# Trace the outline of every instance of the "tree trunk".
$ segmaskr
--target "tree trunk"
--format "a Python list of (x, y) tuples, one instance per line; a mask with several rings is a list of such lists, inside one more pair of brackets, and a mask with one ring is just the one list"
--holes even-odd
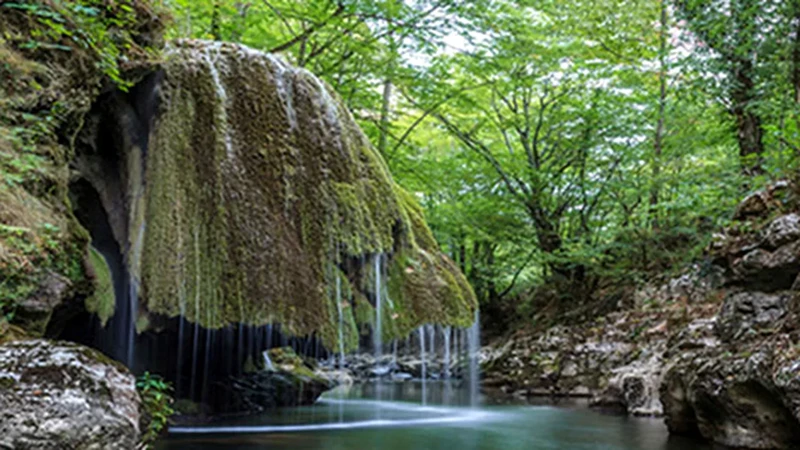
[(755, 84), (751, 75), (753, 70), (751, 61), (740, 60), (735, 71), (735, 85), (732, 92), (732, 99), (733, 103), (732, 112), (735, 117), (740, 160), (743, 174), (751, 176), (763, 173), (763, 156), (764, 152), (763, 139), (763, 129), (761, 119), (753, 110), (754, 97), (753, 93)]
[(661, 163), (663, 151), (663, 145), (667, 84), (667, 12), (666, 0), (661, 0), (660, 33), (659, 58), (659, 97), (657, 122), (654, 139), (654, 149), (652, 165), (652, 182), (649, 203), (650, 206), (649, 211), (651, 219), (651, 224), (654, 229), (658, 227), (658, 208), (660, 192), (660, 181)]
[(380, 120), (380, 131), (378, 146), (378, 150), (381, 155), (386, 156), (390, 110), (392, 90), (392, 82), (390, 77), (388, 74), (384, 82), (382, 104)]
[(462, 235), (459, 240), (458, 255), (459, 255), (458, 259), (460, 269), (462, 273), (467, 274), (466, 266), (467, 268), (466, 261), (466, 250), (465, 239)]

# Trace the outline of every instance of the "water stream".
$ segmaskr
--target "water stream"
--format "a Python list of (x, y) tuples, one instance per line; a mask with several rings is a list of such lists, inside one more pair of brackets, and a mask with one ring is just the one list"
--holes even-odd
[[(561, 407), (518, 404), (471, 407), (468, 389), (459, 388), (457, 383), (432, 382), (428, 384), (429, 406), (421, 406), (422, 394), (420, 383), (406, 383), (358, 384), (350, 388), (339, 388), (326, 394), (314, 406), (280, 409), (258, 416), (227, 420), (212, 426), (173, 428), (169, 437), (156, 446), (156, 450), (267, 449), (342, 450), (355, 449), (416, 450), (457, 448), (463, 450), (711, 450), (692, 440), (670, 437), (662, 421), (657, 419), (637, 419), (597, 413), (575, 403)], [(448, 401), (445, 393), (449, 387), (454, 394)], [(382, 419), (375, 419), (377, 409), (381, 411)], [(395, 399), (391, 401), (377, 401), (378, 397)]]

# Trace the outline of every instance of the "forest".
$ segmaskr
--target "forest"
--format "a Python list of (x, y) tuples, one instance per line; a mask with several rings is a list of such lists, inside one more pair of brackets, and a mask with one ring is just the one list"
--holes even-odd
[(800, 448), (800, 55), (800, 0), (0, 0), (0, 449), (264, 449), (412, 448), (634, 450)]
[[(543, 310), (567, 315), (598, 299), (599, 292), (680, 270), (700, 257), (714, 229), (728, 225), (739, 199), (771, 182), (794, 177), (797, 162), (800, 90), (800, 5), (784, 1), (487, 1), (272, 1), (177, 2), (172, 6), (175, 36), (231, 41), (283, 55), (291, 64), (310, 70), (334, 87), (388, 164), (397, 182), (417, 195), (438, 241), (469, 279), (480, 300), (488, 326), (500, 330), (532, 320)], [(544, 301), (541, 288), (550, 286), (557, 290)]]

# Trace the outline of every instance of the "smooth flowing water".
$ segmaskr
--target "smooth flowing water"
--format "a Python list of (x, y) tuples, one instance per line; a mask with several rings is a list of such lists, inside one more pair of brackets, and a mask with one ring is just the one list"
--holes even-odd
[[(407, 382), (358, 385), (329, 392), (314, 406), (282, 409), (264, 415), (233, 420), (207, 427), (173, 429), (169, 437), (157, 445), (157, 450), (265, 449), (344, 450), (357, 449), (416, 450), (436, 449), (481, 450), (706, 450), (710, 449), (692, 440), (670, 437), (660, 419), (637, 419), (599, 413), (577, 405), (568, 407), (513, 405), (470, 407), (469, 389), (459, 389), (457, 384), (428, 382), (428, 406), (421, 406), (422, 393), (420, 384)], [(377, 410), (381, 411), (381, 419), (375, 420)], [(379, 401), (375, 398), (392, 399)]]

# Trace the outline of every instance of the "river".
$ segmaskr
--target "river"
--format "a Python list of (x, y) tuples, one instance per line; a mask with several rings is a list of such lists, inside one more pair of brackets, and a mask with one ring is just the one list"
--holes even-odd
[(159, 450), (266, 449), (351, 450), (355, 449), (418, 450), (524, 450), (705, 450), (709, 448), (692, 440), (670, 437), (661, 419), (634, 418), (600, 413), (576, 404), (564, 406), (517, 404), (470, 406), (468, 390), (441, 383), (429, 382), (425, 389), (426, 397), (423, 406), (422, 387), (419, 383), (406, 382), (377, 385), (357, 385), (349, 388), (341, 387), (326, 394), (313, 406), (282, 409), (265, 414), (221, 422), (197, 428), (173, 428), (169, 436), (155, 447)]

